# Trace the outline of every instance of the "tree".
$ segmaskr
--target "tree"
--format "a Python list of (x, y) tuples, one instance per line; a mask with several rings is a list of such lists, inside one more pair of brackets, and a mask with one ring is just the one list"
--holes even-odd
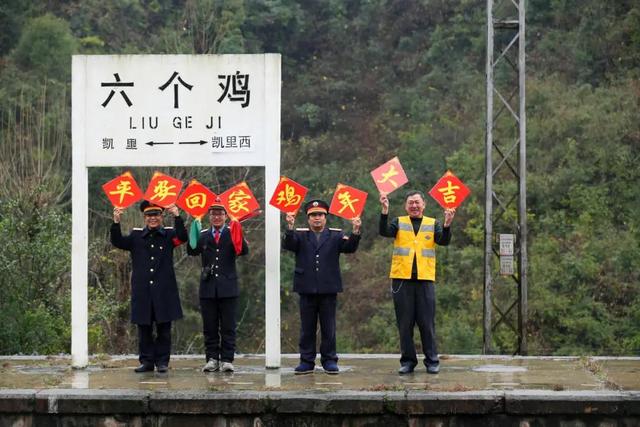
[(31, 70), (43, 76), (61, 81), (69, 80), (71, 57), (76, 48), (76, 41), (71, 33), (67, 22), (52, 15), (48, 14), (29, 21), (26, 25), (14, 53), (16, 61), (22, 68)]

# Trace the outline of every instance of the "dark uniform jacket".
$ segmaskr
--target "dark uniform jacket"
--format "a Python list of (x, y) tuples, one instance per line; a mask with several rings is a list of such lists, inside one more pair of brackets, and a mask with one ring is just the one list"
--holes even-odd
[(296, 253), (296, 261), (294, 273), (294, 291), (300, 294), (331, 294), (342, 292), (343, 288), (340, 271), (339, 260), (340, 253), (352, 253), (356, 251), (359, 245), (360, 235), (351, 234), (345, 235), (341, 230), (325, 228), (318, 239), (313, 231), (307, 228), (292, 230), (286, 230), (284, 235), (283, 248)]
[(175, 227), (162, 227), (156, 231), (152, 231), (147, 228), (134, 228), (129, 235), (123, 237), (119, 223), (113, 223), (110, 231), (112, 244), (116, 247), (130, 252), (132, 263), (131, 288), (131, 320), (133, 324), (148, 325), (152, 323), (152, 309), (157, 323), (162, 323), (172, 321), (183, 317), (177, 285), (173, 260), (173, 249), (189, 239), (182, 218), (175, 217)]
[[(239, 296), (239, 291), (237, 274), (236, 269), (236, 255), (229, 228), (226, 224), (222, 229), (218, 243), (216, 243), (211, 229), (205, 229), (201, 231), (196, 249), (193, 249), (187, 244), (187, 251), (189, 255), (201, 255), (202, 267), (199, 294), (199, 298), (226, 298)], [(238, 256), (245, 255), (249, 253), (248, 245), (245, 239), (243, 239), (241, 252)]]

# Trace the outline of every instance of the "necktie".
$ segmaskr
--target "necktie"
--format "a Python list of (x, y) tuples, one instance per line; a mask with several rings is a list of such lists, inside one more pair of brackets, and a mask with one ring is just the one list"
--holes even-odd
[(217, 245), (219, 243), (220, 235), (220, 231), (219, 229), (215, 229), (214, 232), (214, 238)]

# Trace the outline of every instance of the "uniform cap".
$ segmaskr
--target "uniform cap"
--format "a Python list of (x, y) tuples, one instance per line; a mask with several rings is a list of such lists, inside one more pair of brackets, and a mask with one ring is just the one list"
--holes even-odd
[(329, 205), (321, 199), (315, 199), (308, 202), (305, 206), (305, 211), (307, 215), (314, 213), (322, 213), (327, 214), (329, 209)]
[(164, 210), (164, 208), (158, 205), (152, 203), (146, 200), (144, 200), (140, 205), (140, 211), (144, 213), (145, 214), (158, 213), (162, 213)]
[(219, 197), (216, 197), (216, 198), (212, 204), (210, 206), (208, 210), (209, 210), (210, 213), (213, 210), (221, 210), (225, 212), (226, 215), (226, 209), (224, 205), (222, 203)]

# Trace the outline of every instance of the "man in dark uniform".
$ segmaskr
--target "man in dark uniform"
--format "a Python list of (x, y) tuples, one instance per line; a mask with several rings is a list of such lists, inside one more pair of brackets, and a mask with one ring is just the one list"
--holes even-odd
[[(171, 322), (183, 317), (173, 263), (173, 254), (174, 248), (187, 241), (188, 237), (183, 221), (176, 206), (172, 205), (166, 209), (174, 217), (175, 227), (163, 227), (162, 215), (164, 209), (147, 201), (143, 201), (139, 207), (144, 216), (145, 228), (133, 228), (129, 235), (123, 237), (119, 220), (124, 209), (114, 208), (113, 221), (110, 232), (112, 244), (116, 247), (130, 252), (132, 263), (131, 288), (131, 321), (138, 326), (139, 356), (140, 366), (134, 370), (140, 372), (153, 371), (155, 365), (158, 372), (167, 372), (170, 358), (171, 346)], [(156, 337), (153, 336), (153, 324), (156, 324)]]
[(283, 248), (296, 253), (296, 259), (293, 290), (299, 294), (301, 326), (299, 345), (300, 363), (295, 369), (296, 375), (314, 372), (316, 353), (316, 331), (318, 319), (320, 321), (321, 339), (320, 351), (322, 366), (327, 374), (339, 374), (336, 350), (336, 313), (337, 293), (343, 291), (339, 262), (340, 253), (355, 253), (359, 244), (361, 219), (357, 218), (352, 219), (353, 231), (347, 236), (340, 229), (326, 228), (326, 218), (329, 207), (323, 200), (312, 200), (305, 205), (309, 228), (299, 228), (294, 231), (295, 214), (286, 214), (287, 228), (284, 235)]
[(214, 372), (219, 370), (223, 372), (234, 372), (233, 364), (235, 351), (236, 327), (236, 315), (239, 293), (238, 280), (236, 270), (236, 257), (248, 254), (248, 244), (242, 236), (240, 222), (232, 221), (228, 226), (226, 211), (223, 205), (217, 201), (209, 207), (210, 228), (201, 231), (196, 248), (186, 247), (189, 255), (201, 255), (202, 268), (199, 292), (204, 337), (206, 352), (206, 363), (203, 368), (203, 372)]
[(425, 205), (424, 193), (417, 191), (409, 191), (405, 199), (406, 216), (397, 217), (388, 223), (389, 200), (386, 194), (381, 194), (380, 199), (382, 209), (379, 224), (379, 233), (382, 237), (395, 237), (391, 269), (392, 285), (391, 289), (400, 338), (401, 354), (399, 374), (410, 374), (418, 363), (413, 336), (415, 324), (419, 328), (427, 372), (436, 375), (439, 371), (439, 360), (436, 346), (435, 323), (435, 286), (436, 258), (435, 251), (436, 245), (448, 245), (451, 237), (450, 226), (455, 214), (455, 209), (446, 209), (444, 213), (444, 225), (435, 219), (423, 216)]

